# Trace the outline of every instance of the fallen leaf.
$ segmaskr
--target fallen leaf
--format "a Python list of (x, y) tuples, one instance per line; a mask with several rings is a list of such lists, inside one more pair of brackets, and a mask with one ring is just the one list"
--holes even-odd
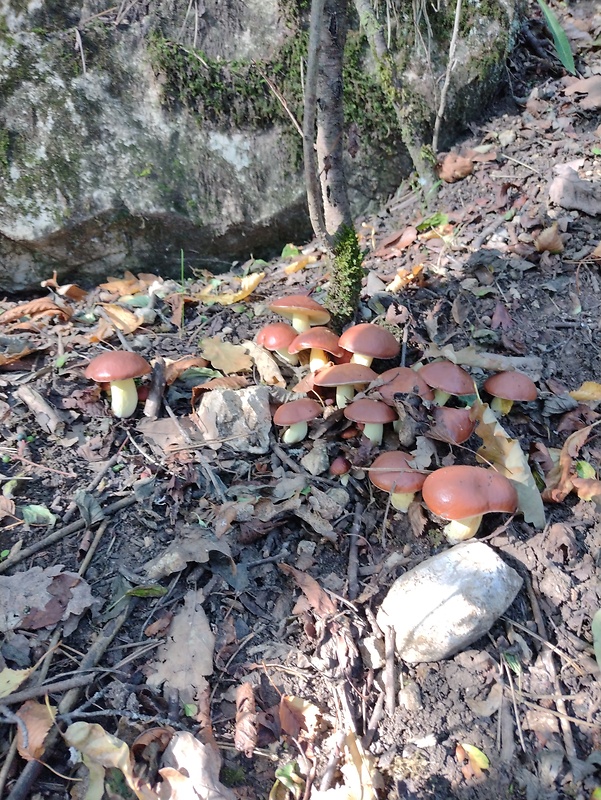
[(239, 302), (247, 297), (253, 292), (264, 277), (266, 273), (263, 272), (259, 273), (252, 273), (244, 277), (240, 281), (240, 290), (232, 292), (225, 292), (217, 294), (213, 293), (213, 289), (209, 287), (194, 295), (194, 299), (203, 303), (218, 303), (222, 305), (230, 305)]
[(214, 368), (219, 370), (228, 375), (239, 372), (248, 371), (252, 369), (252, 360), (243, 347), (239, 345), (233, 345), (228, 342), (224, 342), (216, 337), (201, 340), (202, 354), (203, 358), (210, 362)]
[(34, 671), (34, 668), (16, 670), (8, 668), (0, 669), (0, 699), (5, 698), (21, 686)]
[(596, 403), (601, 401), (601, 384), (593, 381), (585, 381), (579, 388), (573, 391), (569, 392), (569, 394), (572, 398), (580, 403)]
[(60, 307), (48, 297), (43, 297), (22, 303), (0, 314), (0, 324), (6, 324), (27, 318), (48, 317), (52, 317), (56, 316), (63, 320), (69, 319), (73, 313), (71, 309), (67, 307)]
[(409, 285), (416, 282), (419, 283), (420, 277), (424, 267), (424, 264), (418, 264), (409, 270), (405, 269), (399, 269), (396, 276), (386, 287), (386, 291), (392, 293), (397, 293)]
[(444, 182), (452, 183), (461, 180), (471, 174), (473, 170), (473, 163), (471, 159), (454, 152), (450, 152), (445, 157), (439, 166), (438, 171), (439, 176)]
[(23, 337), (8, 337), (2, 336), (0, 339), (0, 368), (14, 363), (39, 349), (27, 339)]
[(152, 274), (139, 273), (137, 278), (131, 272), (126, 270), (122, 278), (109, 277), (105, 283), (99, 285), (99, 288), (121, 296), (131, 295), (146, 291), (153, 283), (162, 283), (162, 279)]
[(20, 725), (17, 729), (17, 744), (19, 755), (27, 761), (39, 759), (44, 751), (44, 742), (49, 731), (53, 725), (57, 708), (34, 700), (28, 700), (15, 712), (24, 724), (27, 731), (27, 745)]
[(417, 238), (418, 232), (415, 227), (410, 226), (404, 229), (396, 231), (385, 238), (381, 243), (378, 249), (373, 253), (373, 257), (386, 257), (389, 253), (393, 251), (397, 253), (409, 247)]
[(133, 333), (138, 328), (145, 323), (142, 316), (137, 315), (125, 308), (117, 304), (104, 304), (100, 304), (101, 305), (115, 327), (125, 334)]
[(572, 476), (571, 480), (577, 495), (581, 500), (590, 501), (595, 501), (597, 505), (601, 505), (601, 481), (597, 479), (576, 477), (578, 476)]
[(538, 252), (542, 252), (547, 251), (553, 254), (558, 254), (564, 251), (564, 244), (558, 232), (558, 223), (556, 222), (550, 227), (543, 230), (534, 241), (535, 246)]
[(312, 742), (322, 722), (322, 712), (316, 705), (300, 697), (289, 695), (281, 695), (279, 713), (282, 731), (297, 740), (302, 738)]
[(207, 360), (199, 356), (185, 356), (185, 357), (172, 361), (166, 363), (165, 374), (165, 380), (167, 385), (170, 385), (176, 381), (184, 372), (193, 367), (205, 368), (208, 364)]
[(581, 211), (591, 216), (601, 215), (601, 185), (581, 179), (576, 171), (568, 165), (556, 165), (555, 169), (556, 175), (549, 187), (549, 200), (564, 209)]
[(267, 350), (251, 341), (242, 341), (242, 346), (252, 359), (259, 374), (260, 382), (265, 384), (279, 386), (286, 389), (286, 382), (281, 373), (279, 366), (275, 360)]
[(456, 751), (456, 757), (460, 763), (467, 762), (463, 764), (462, 769), (463, 774), (467, 781), (472, 778), (478, 780), (483, 777), (483, 770), (490, 768), (490, 762), (486, 755), (480, 750), (474, 746), (466, 743), (457, 744)]
[(574, 477), (578, 480), (587, 480), (576, 478), (574, 461), (595, 427), (600, 423), (593, 424), (576, 431), (567, 438), (561, 450), (557, 464), (553, 468), (545, 477), (546, 485), (543, 495), (544, 500), (558, 503), (563, 501), (574, 488)]
[(323, 619), (328, 616), (335, 614), (337, 610), (337, 606), (330, 598), (313, 577), (286, 564), (283, 563), (278, 565), (282, 572), (293, 578), (309, 602), (316, 616)]
[(245, 754), (247, 758), (251, 758), (257, 745), (256, 707), (253, 688), (250, 683), (246, 682), (239, 686), (236, 692), (236, 711), (234, 741), (234, 745), (237, 750)]
[(601, 108), (601, 76), (595, 75), (591, 77), (578, 79), (564, 89), (565, 96), (580, 95), (584, 96), (575, 98), (579, 106), (584, 109), (591, 110)]
[(293, 274), (303, 269), (310, 264), (312, 264), (318, 261), (318, 257), (314, 255), (305, 255), (296, 260), (289, 264), (284, 268), (284, 273), (287, 275)]
[(176, 732), (163, 755), (162, 763), (165, 765), (159, 771), (166, 789), (161, 791), (161, 800), (224, 800), (238, 800), (236, 793), (219, 782), (219, 773), (221, 766), (221, 759), (218, 750), (210, 745), (202, 743), (188, 732)]
[(505, 306), (501, 303), (497, 301), (491, 323), (491, 327), (494, 331), (500, 328), (505, 331), (510, 329), (513, 325), (513, 321)]
[(311, 795), (312, 800), (377, 800), (377, 791), (382, 785), (382, 779), (375, 766), (376, 758), (364, 750), (360, 740), (354, 732), (348, 732), (344, 742), (344, 762), (341, 769), (344, 782), (341, 786), (329, 789), (325, 791), (315, 790)]

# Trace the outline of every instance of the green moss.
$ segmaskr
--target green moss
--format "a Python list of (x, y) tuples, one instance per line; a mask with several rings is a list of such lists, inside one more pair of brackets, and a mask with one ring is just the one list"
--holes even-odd
[(338, 232), (334, 244), (334, 256), (329, 290), (326, 305), (332, 316), (330, 324), (335, 330), (341, 331), (344, 326), (353, 319), (358, 306), (361, 290), (362, 280), (365, 274), (363, 266), (364, 254), (360, 247), (355, 229), (343, 225)]
[(10, 139), (9, 132), (5, 129), (0, 127), (0, 174), (5, 174), (9, 165), (9, 157)]

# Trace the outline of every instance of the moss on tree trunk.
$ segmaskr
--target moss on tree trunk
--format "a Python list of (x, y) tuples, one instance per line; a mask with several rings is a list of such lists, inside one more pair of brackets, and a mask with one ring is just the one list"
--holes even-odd
[(360, 247), (356, 232), (352, 226), (342, 225), (339, 229), (334, 240), (330, 285), (326, 305), (332, 316), (331, 325), (334, 329), (340, 332), (347, 323), (353, 320), (357, 310), (359, 302), (362, 282), (365, 272), (363, 265), (364, 254)]

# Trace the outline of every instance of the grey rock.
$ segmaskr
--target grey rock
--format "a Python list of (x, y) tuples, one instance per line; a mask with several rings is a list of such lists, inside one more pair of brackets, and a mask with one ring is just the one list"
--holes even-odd
[(268, 452), (272, 420), (269, 408), (269, 388), (260, 384), (239, 390), (217, 389), (203, 394), (197, 413), (197, 423), (207, 445), (217, 451), (222, 445), (238, 453), (264, 454)]
[(389, 591), (377, 615), (378, 624), (382, 627), (390, 626), (394, 629), (397, 655), (408, 663), (433, 661), (446, 658), (463, 649), (487, 632), (513, 601), (522, 585), (522, 578), (498, 556), (492, 548), (482, 542), (471, 541), (460, 544), (428, 559), (398, 578)]

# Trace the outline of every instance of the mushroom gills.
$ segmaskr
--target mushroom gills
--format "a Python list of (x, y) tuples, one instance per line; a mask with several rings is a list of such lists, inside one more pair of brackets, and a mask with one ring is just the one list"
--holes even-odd
[(455, 544), (473, 537), (477, 532), (480, 526), (482, 519), (482, 515), (475, 515), (477, 516), (468, 517), (458, 520), (454, 520), (448, 523), (444, 528), (444, 532), (450, 544)]
[(132, 416), (136, 409), (138, 402), (138, 396), (134, 378), (130, 378), (110, 382), (111, 400), (111, 406), (114, 416), (121, 418), (127, 418)]

